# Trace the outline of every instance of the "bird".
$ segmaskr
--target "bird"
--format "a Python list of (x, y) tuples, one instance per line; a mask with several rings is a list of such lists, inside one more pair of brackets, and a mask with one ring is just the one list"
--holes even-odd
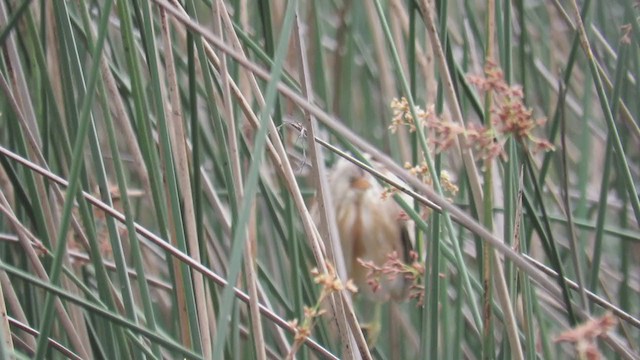
[[(402, 275), (392, 279), (382, 278), (378, 289), (372, 289), (367, 278), (368, 271), (360, 262), (371, 262), (378, 267), (383, 266), (394, 251), (405, 263), (409, 262), (409, 254), (412, 248), (412, 244), (409, 227), (410, 223), (402, 209), (391, 196), (385, 196), (386, 189), (371, 173), (348, 160), (341, 158), (332, 167), (329, 174), (329, 187), (332, 198), (337, 227), (348, 277), (353, 280), (360, 293), (375, 302), (398, 301), (404, 299), (407, 294), (407, 282)], [(381, 173), (397, 182), (403, 184), (401, 180), (389, 171), (383, 169)], [(405, 201), (410, 204), (408, 195), (401, 194)], [(374, 168), (379, 168), (378, 164), (374, 163)]]
[[(407, 216), (382, 183), (366, 170), (344, 158), (339, 158), (331, 168), (328, 177), (329, 191), (331, 196), (347, 275), (357, 287), (359, 296), (374, 304), (373, 318), (362, 326), (368, 333), (368, 341), (371, 346), (375, 344), (381, 330), (381, 305), (389, 301), (400, 302), (408, 297), (409, 281), (401, 274), (394, 276), (384, 276), (376, 280), (376, 285), (372, 286), (370, 269), (364, 266), (366, 262), (379, 268), (385, 265), (391, 256), (395, 256), (404, 263), (410, 263), (410, 253), (413, 249), (412, 222), (407, 220)], [(374, 169), (380, 169), (382, 174), (398, 183), (407, 186), (399, 178), (373, 161), (366, 155), (367, 160), (371, 162)], [(411, 199), (408, 195), (399, 192), (399, 196), (409, 204)]]

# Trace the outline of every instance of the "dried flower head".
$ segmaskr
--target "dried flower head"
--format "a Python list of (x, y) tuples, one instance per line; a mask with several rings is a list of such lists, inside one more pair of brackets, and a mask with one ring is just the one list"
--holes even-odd
[(349, 279), (346, 285), (344, 285), (338, 276), (333, 265), (331, 263), (327, 263), (327, 272), (321, 272), (316, 268), (311, 269), (311, 273), (314, 278), (315, 283), (322, 285), (323, 289), (323, 293), (325, 296), (333, 292), (340, 291), (346, 288), (348, 290), (355, 293), (357, 289)]
[(294, 342), (299, 343), (304, 342), (311, 334), (311, 324), (306, 322), (306, 320), (300, 325), (298, 319), (294, 319), (288, 322), (291, 327), (294, 328), (295, 333), (294, 338)]
[(409, 132), (415, 132), (418, 125), (429, 130), (427, 134), (429, 143), (436, 151), (442, 151), (447, 149), (453, 145), (458, 135), (464, 133), (465, 129), (456, 123), (444, 119), (437, 116), (433, 105), (429, 105), (425, 111), (416, 105), (415, 113), (418, 119), (415, 120), (406, 97), (399, 98), (401, 99), (394, 98), (391, 103), (391, 107), (393, 111), (392, 123), (389, 128), (393, 134), (401, 127), (405, 126), (409, 127)]
[(393, 111), (392, 123), (389, 127), (392, 133), (395, 133), (400, 127), (404, 126), (408, 126), (411, 132), (416, 131), (416, 123), (410, 110), (409, 104), (404, 96), (400, 99), (394, 98), (391, 103), (391, 107)]
[(451, 196), (455, 196), (458, 193), (459, 189), (451, 177), (450, 173), (446, 170), (442, 170), (440, 174), (440, 181), (444, 191), (451, 195)]
[(596, 360), (602, 358), (597, 346), (597, 339), (603, 336), (613, 328), (617, 322), (616, 318), (613, 314), (608, 312), (599, 318), (592, 319), (572, 329), (570, 329), (558, 335), (554, 340), (556, 342), (568, 342), (574, 344), (578, 357), (582, 359)]
[(311, 335), (311, 332), (317, 318), (318, 318), (327, 312), (321, 308), (323, 302), (331, 293), (345, 289), (354, 293), (358, 290), (350, 279), (344, 285), (336, 273), (335, 268), (331, 263), (326, 262), (327, 271), (323, 272), (316, 268), (311, 269), (310, 273), (313, 276), (314, 282), (322, 286), (321, 292), (316, 302), (313, 306), (305, 306), (302, 323), (297, 319), (289, 320), (289, 325), (293, 328), (295, 333), (294, 338), (294, 343), (286, 359), (292, 359), (296, 352), (304, 341)]
[(424, 263), (419, 260), (418, 254), (414, 251), (410, 251), (409, 255), (410, 263), (404, 263), (401, 259), (398, 253), (395, 251), (387, 255), (387, 261), (380, 266), (371, 261), (366, 261), (359, 258), (357, 259), (360, 265), (368, 270), (367, 275), (367, 281), (371, 289), (374, 293), (380, 289), (382, 281), (386, 279), (391, 281), (398, 277), (402, 277), (410, 282), (411, 285), (408, 288), (410, 298), (416, 298), (418, 301), (418, 305), (422, 305), (422, 299), (424, 295), (424, 287), (418, 283), (424, 278), (425, 268)]
[(506, 155), (503, 149), (503, 145), (509, 137), (513, 137), (524, 146), (532, 145), (531, 151), (548, 151), (554, 149), (553, 145), (545, 139), (536, 137), (533, 133), (536, 128), (544, 125), (546, 119), (542, 118), (534, 119), (532, 108), (527, 108), (524, 104), (524, 94), (522, 88), (516, 85), (512, 86), (506, 83), (503, 73), (495, 62), (488, 61), (485, 67), (483, 76), (469, 75), (468, 80), (482, 93), (492, 92), (494, 100), (490, 118), (492, 129), (477, 125), (470, 128), (468, 133), (470, 140), (480, 152), (483, 159), (489, 160), (501, 155), (506, 160)]
[[(510, 85), (505, 81), (503, 72), (495, 62), (488, 61), (482, 75), (471, 75), (467, 77), (470, 84), (474, 85), (482, 94), (491, 93), (494, 99), (489, 119), (491, 127), (471, 123), (465, 126), (459, 123), (451, 121), (437, 115), (432, 105), (427, 107), (426, 111), (417, 106), (413, 114), (406, 98), (394, 98), (391, 103), (393, 118), (389, 128), (393, 134), (402, 126), (407, 126), (411, 132), (416, 131), (418, 126), (426, 128), (429, 145), (437, 152), (441, 152), (449, 148), (456, 143), (456, 139), (461, 135), (465, 135), (469, 146), (474, 148), (481, 161), (486, 162), (499, 157), (506, 161), (507, 156), (503, 146), (509, 138), (514, 138), (521, 144), (530, 148), (533, 152), (554, 150), (554, 146), (548, 141), (534, 135), (535, 130), (544, 124), (546, 119), (542, 118), (536, 119), (533, 115), (533, 110), (524, 106), (524, 94), (522, 88), (516, 85)], [(417, 173), (425, 173), (419, 168), (411, 168)]]
[[(429, 170), (426, 161), (414, 166), (408, 162), (404, 163), (404, 168), (408, 170), (412, 174), (416, 176), (426, 184), (431, 185), (433, 184)], [(451, 174), (445, 170), (441, 170), (440, 175), (440, 182), (444, 191), (448, 196), (453, 197), (458, 193), (459, 189), (453, 180)]]
[(389, 127), (392, 133), (395, 133), (400, 127), (405, 126), (409, 127), (409, 132), (415, 132), (417, 126), (423, 126), (436, 118), (433, 106), (429, 106), (425, 111), (416, 105), (415, 113), (417, 117), (417, 121), (414, 117), (407, 99), (404, 96), (399, 99), (395, 98), (391, 100), (391, 107), (393, 111), (392, 123)]

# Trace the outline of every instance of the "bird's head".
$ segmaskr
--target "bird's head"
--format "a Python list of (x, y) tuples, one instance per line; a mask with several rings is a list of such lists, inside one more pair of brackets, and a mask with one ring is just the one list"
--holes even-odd
[(365, 170), (345, 159), (340, 159), (334, 166), (331, 175), (330, 182), (335, 201), (346, 200), (344, 196), (349, 197), (352, 201), (356, 198), (360, 198), (366, 194), (377, 192), (376, 196), (379, 196), (383, 189), (372, 175)]

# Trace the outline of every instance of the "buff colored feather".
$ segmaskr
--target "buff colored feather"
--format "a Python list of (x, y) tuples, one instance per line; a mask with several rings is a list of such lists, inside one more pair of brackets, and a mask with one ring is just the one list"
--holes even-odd
[[(382, 266), (388, 259), (388, 255), (395, 251), (404, 261), (408, 261), (409, 252), (411, 245), (407, 222), (402, 215), (403, 211), (391, 196), (386, 198), (382, 197), (385, 189), (371, 174), (345, 159), (340, 159), (333, 167), (329, 176), (329, 183), (337, 220), (337, 224), (348, 276), (353, 280), (362, 294), (375, 301), (402, 300), (407, 294), (406, 280), (399, 276), (392, 280), (382, 278), (380, 287), (374, 292), (367, 282), (367, 270), (357, 260), (371, 261), (378, 266)], [(401, 182), (397, 177), (386, 171), (387, 176)], [(409, 197), (404, 195), (408, 203)]]

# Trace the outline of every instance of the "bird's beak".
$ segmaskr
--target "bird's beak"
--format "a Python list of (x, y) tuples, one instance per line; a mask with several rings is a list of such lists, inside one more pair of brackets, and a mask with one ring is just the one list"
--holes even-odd
[(362, 177), (358, 177), (351, 180), (351, 188), (359, 190), (366, 190), (370, 188), (371, 187), (371, 183), (363, 176)]

